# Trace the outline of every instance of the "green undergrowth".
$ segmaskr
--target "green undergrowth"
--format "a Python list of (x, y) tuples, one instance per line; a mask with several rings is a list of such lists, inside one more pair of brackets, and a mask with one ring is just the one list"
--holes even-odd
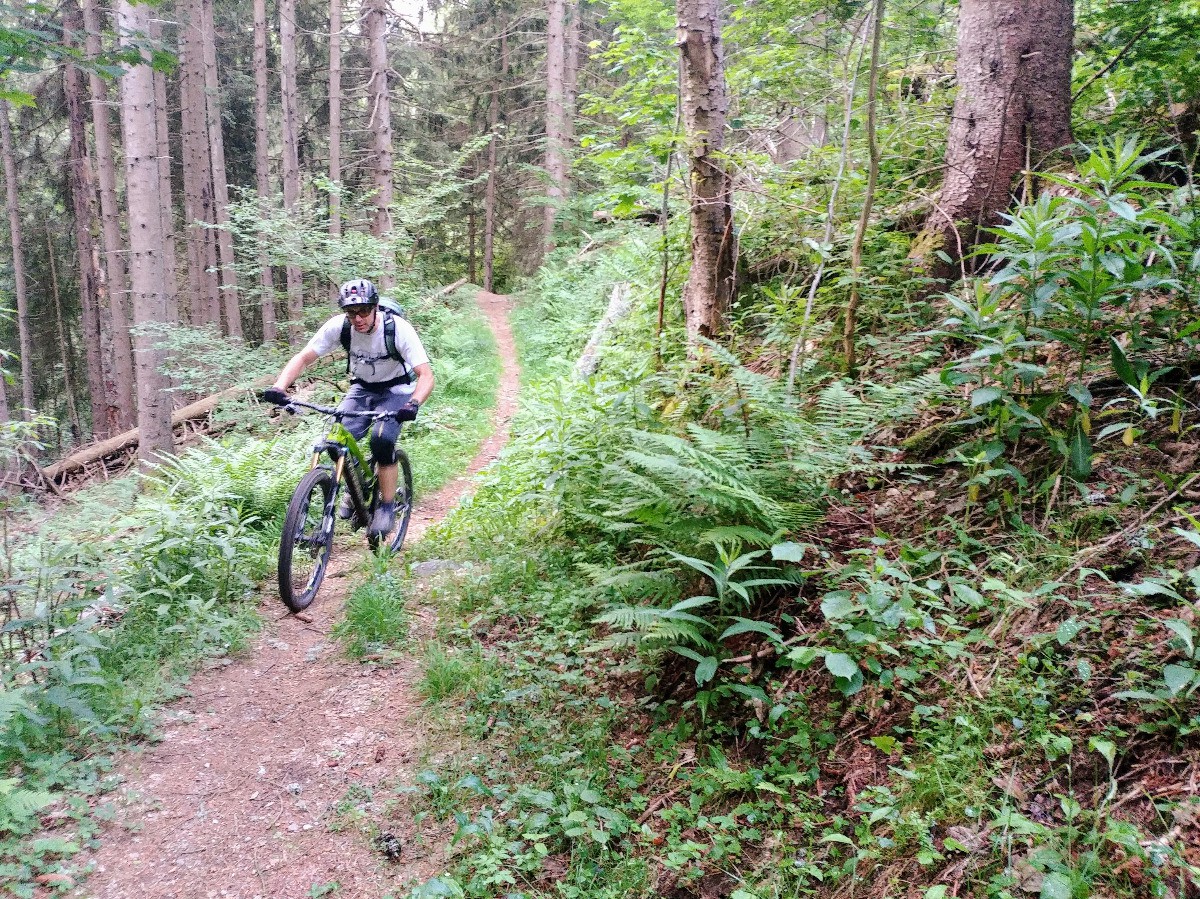
[[(970, 326), (1012, 337), (963, 340), (962, 304), (943, 303), (944, 329), (900, 332), (869, 361), (878, 382), (851, 383), (835, 376), (836, 358), (819, 352), (801, 366), (793, 394), (772, 342), (753, 342), (775, 301), (766, 293), (743, 299), (740, 342), (687, 356), (673, 320), (662, 343), (655, 340), (656, 275), (635, 232), (613, 257), (632, 286), (635, 310), (612, 333), (599, 374), (585, 381), (563, 376), (574, 360), (563, 351), (526, 388), (513, 442), (474, 495), (413, 553), (446, 561), (435, 575), (399, 585), (407, 603), (438, 608), (438, 634), (422, 650), (423, 692), (436, 730), (424, 772), (401, 788), (399, 814), (416, 818), (423, 840), (451, 832), (448, 868), (414, 896), (725, 896), (741, 899), (813, 895), (1036, 897), (1193, 896), (1200, 887), (1200, 809), (1193, 792), (1200, 683), (1200, 526), (1188, 511), (1200, 412), (1187, 388), (1191, 345), (1170, 335), (1195, 332), (1173, 283), (1126, 265), (1127, 291), (1156, 290), (1163, 315), (1139, 324), (1111, 281), (1089, 315), (1070, 313), (1088, 297), (1055, 298), (1038, 314), (996, 301), (1027, 281), (1005, 277), (1004, 261), (1035, 258), (1006, 236), (972, 295), (997, 307)], [(1061, 280), (1088, 261), (1073, 240), (1110, 216), (1058, 208), (1055, 285), (1096, 292), (1102, 276)], [(523, 330), (549, 320), (535, 285), (517, 319)], [(1179, 230), (1154, 245), (1186, 249), (1190, 218), (1163, 199)], [(1055, 357), (1077, 353), (1063, 390), (1045, 390)], [(551, 266), (540, 285), (590, 277), (586, 269)], [(1158, 265), (1162, 254), (1125, 236), (1113, 243)], [(1089, 411), (1122, 424), (1091, 441)], [(1168, 347), (1172, 372), (1150, 377)], [(1112, 209), (1112, 191), (1085, 201)], [(526, 352), (548, 351), (526, 335)]]
[[(272, 420), (255, 404), (232, 416), (263, 436), (255, 436), (242, 427), (192, 445), (144, 479), (124, 478), (77, 493), (48, 517), (26, 506), (6, 512), (4, 555), (4, 624), (0, 634), (0, 879), (14, 895), (34, 895), (34, 877), (62, 889), (77, 872), (71, 856), (93, 840), (106, 807), (102, 794), (117, 785), (107, 774), (111, 754), (130, 742), (155, 738), (155, 710), (179, 693), (188, 674), (206, 658), (240, 652), (261, 624), (255, 611), (259, 586), (273, 576), (283, 513), (321, 429), (316, 417)], [(438, 388), (417, 424), (405, 433), (405, 446), (413, 459), (418, 494), (435, 489), (465, 467), (487, 432), (500, 367), (492, 339), (467, 290), (409, 310), (437, 367)], [(383, 561), (373, 559), (380, 576), (358, 590), (351, 611), (397, 632), (408, 614), (383, 587), (390, 578)], [(382, 638), (366, 629), (352, 645), (357, 655), (367, 655)]]

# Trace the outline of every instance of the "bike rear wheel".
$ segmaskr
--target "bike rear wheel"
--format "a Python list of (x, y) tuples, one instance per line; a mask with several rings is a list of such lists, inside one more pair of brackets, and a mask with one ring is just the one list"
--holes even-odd
[(280, 545), (278, 565), (278, 582), (281, 599), (292, 612), (300, 612), (311, 604), (322, 582), (331, 553), (334, 535), (336, 490), (332, 472), (322, 466), (307, 473), (295, 490), (286, 512)]
[[(405, 539), (413, 507), (413, 480), (410, 460), (404, 452), (397, 447), (396, 453), (399, 475), (395, 500), (396, 512), (393, 527), (389, 532), (379, 537), (369, 537), (369, 543), (373, 551), (385, 546), (392, 554), (400, 551)], [(379, 500), (377, 490), (372, 506), (372, 513), (377, 506)]]

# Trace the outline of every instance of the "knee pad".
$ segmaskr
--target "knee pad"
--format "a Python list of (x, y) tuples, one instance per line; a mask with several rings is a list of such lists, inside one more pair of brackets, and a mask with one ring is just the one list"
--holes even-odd
[(378, 427), (372, 430), (369, 445), (372, 456), (378, 465), (392, 465), (396, 463), (396, 438), (385, 433), (381, 433)]

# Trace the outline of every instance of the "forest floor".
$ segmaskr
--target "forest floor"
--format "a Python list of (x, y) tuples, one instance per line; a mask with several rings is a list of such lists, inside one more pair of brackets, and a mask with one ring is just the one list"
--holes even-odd
[[(317, 896), (376, 897), (398, 892), (437, 873), (444, 863), (437, 846), (418, 846), (410, 822), (398, 821), (393, 831), (374, 835), (358, 822), (382, 817), (392, 785), (414, 773), (424, 747), (421, 701), (415, 689), (420, 667), (415, 656), (407, 654), (388, 666), (348, 661), (330, 633), (360, 569), (366, 543), (359, 533), (341, 540), (321, 594), (303, 619), (285, 614), (272, 588), (264, 591), (259, 612), (268, 625), (244, 657), (213, 660), (190, 680), (187, 696), (162, 710), (159, 742), (128, 754), (116, 768), (123, 782), (116, 795), (115, 815), (100, 834), (101, 848), (79, 861), (95, 864), (92, 874), (72, 895), (94, 897), (230, 897), (234, 899)], [(414, 544), (470, 491), (470, 478), (497, 457), (507, 438), (517, 399), (519, 373), (506, 297), (480, 292), (477, 299), (494, 335), (503, 365), (491, 433), (465, 474), (417, 504), (407, 539)], [(433, 611), (414, 609), (412, 638), (419, 643), (434, 628)]]

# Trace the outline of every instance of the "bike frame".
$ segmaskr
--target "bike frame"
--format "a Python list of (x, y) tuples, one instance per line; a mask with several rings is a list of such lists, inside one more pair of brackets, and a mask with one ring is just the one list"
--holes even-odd
[[(334, 467), (334, 478), (335, 484), (344, 482), (350, 495), (356, 514), (361, 521), (369, 516), (368, 497), (374, 483), (374, 475), (358, 442), (340, 422), (334, 421), (327, 436), (314, 445), (310, 470), (320, 466), (323, 454), (328, 456)], [(347, 458), (351, 463), (347, 470)]]

